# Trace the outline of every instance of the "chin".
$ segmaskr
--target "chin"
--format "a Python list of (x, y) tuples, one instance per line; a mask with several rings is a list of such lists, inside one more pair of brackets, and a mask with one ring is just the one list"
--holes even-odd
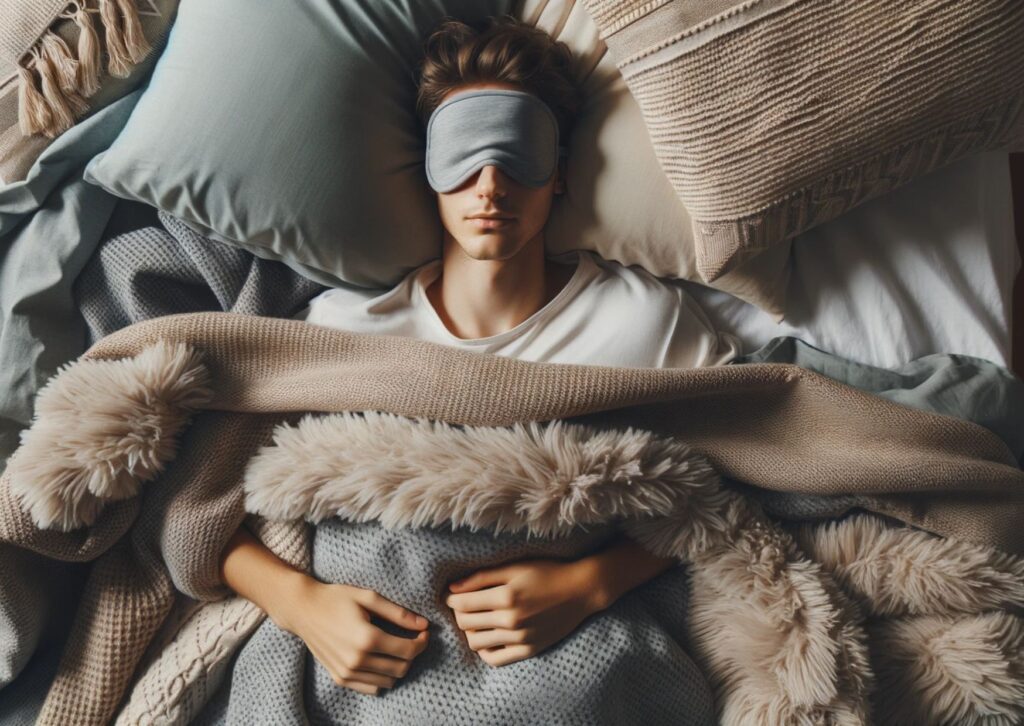
[(458, 242), (467, 255), (476, 260), (503, 260), (514, 256), (522, 247), (518, 240), (507, 238), (493, 234), (475, 234)]

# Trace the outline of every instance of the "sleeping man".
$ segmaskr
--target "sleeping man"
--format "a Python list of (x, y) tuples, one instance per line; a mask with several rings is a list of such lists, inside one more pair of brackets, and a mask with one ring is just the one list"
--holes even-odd
[[(411, 272), (398, 286), (382, 295), (332, 289), (315, 298), (301, 315), (310, 323), (359, 332), (413, 337), (479, 352), (543, 362), (639, 367), (695, 367), (725, 364), (739, 352), (733, 338), (715, 331), (697, 305), (679, 286), (584, 251), (558, 260), (545, 258), (544, 231), (554, 196), (565, 193), (566, 143), (579, 92), (572, 81), (569, 50), (542, 31), (503, 18), (479, 28), (448, 20), (428, 39), (416, 108), (426, 126), (426, 177), (436, 196), (445, 239), (441, 258)], [(370, 695), (393, 686), (428, 643), (428, 621), (368, 589), (320, 582), (280, 561), (242, 527), (224, 550), (221, 575), (233, 590), (260, 606), (280, 627), (298, 636), (338, 684)], [(481, 570), (453, 584), (443, 596), (470, 648), (493, 667), (535, 656), (565, 638), (586, 618), (610, 606), (620, 596), (673, 566), (673, 560), (654, 556), (623, 535), (597, 552), (576, 560), (532, 559)], [(371, 614), (420, 633), (413, 639), (391, 635), (370, 622)]]

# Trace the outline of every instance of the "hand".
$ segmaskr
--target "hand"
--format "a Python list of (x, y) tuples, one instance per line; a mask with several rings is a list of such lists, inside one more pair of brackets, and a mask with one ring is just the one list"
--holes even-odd
[[(313, 655), (329, 672), (335, 683), (366, 694), (378, 695), (380, 688), (391, 688), (409, 669), (412, 659), (424, 650), (428, 641), (428, 620), (384, 598), (374, 591), (343, 584), (326, 584), (306, 576), (295, 591), (296, 595), (284, 614), (273, 619), (284, 629), (300, 637)], [(414, 639), (390, 635), (370, 622), (371, 614), (377, 615), (406, 629), (420, 631)]]
[(596, 569), (591, 558), (568, 562), (539, 559), (522, 561), (494, 568), (481, 570), (462, 580), (451, 583), (445, 603), (453, 610), (458, 627), (465, 632), (469, 646), (489, 665), (500, 666), (534, 656), (571, 634), (585, 618), (604, 607)]

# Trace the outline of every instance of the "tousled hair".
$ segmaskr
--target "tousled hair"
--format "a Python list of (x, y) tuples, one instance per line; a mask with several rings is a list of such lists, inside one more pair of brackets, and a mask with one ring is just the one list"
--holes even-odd
[(419, 83), (416, 104), (417, 115), (424, 126), (449, 91), (464, 85), (486, 82), (505, 82), (517, 85), (538, 97), (550, 107), (558, 122), (560, 138), (566, 143), (581, 102), (581, 95), (572, 75), (572, 56), (568, 46), (555, 40), (546, 32), (506, 15), (471, 24), (452, 19), (445, 19), (426, 41), (424, 58), (419, 69)]

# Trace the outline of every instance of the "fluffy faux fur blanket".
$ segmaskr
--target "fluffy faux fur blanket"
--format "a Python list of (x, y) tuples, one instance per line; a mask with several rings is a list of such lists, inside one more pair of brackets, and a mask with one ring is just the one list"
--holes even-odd
[[(618, 523), (644, 545), (688, 563), (692, 587), (687, 618), (693, 656), (714, 687), (722, 722), (811, 723), (1017, 723), (1024, 719), (1024, 630), (1016, 611), (1024, 605), (1021, 521), (1024, 476), (1001, 440), (975, 424), (904, 408), (792, 366), (772, 364), (697, 370), (646, 370), (536, 364), (470, 353), (419, 341), (349, 334), (292, 321), (210, 313), (169, 317), (132, 326), (106, 338), (49, 383), (37, 402), (37, 417), (0, 481), (0, 542), (56, 559), (95, 562), (40, 723), (107, 723), (138, 677), (126, 709), (153, 673), (164, 675), (162, 713), (179, 711), (199, 673), (222, 669), (230, 652), (214, 649), (171, 672), (158, 647), (140, 669), (143, 653), (166, 620), (178, 592), (208, 602), (229, 594), (217, 576), (217, 555), (249, 509), (271, 519), (259, 535), (286, 559), (309, 566), (309, 532), (296, 518), (378, 523), (385, 528), (476, 527), (485, 538), (500, 530), (552, 537), (585, 524)], [(765, 488), (821, 494), (860, 494), (876, 511), (915, 527), (868, 514), (788, 533), (717, 474)]]

